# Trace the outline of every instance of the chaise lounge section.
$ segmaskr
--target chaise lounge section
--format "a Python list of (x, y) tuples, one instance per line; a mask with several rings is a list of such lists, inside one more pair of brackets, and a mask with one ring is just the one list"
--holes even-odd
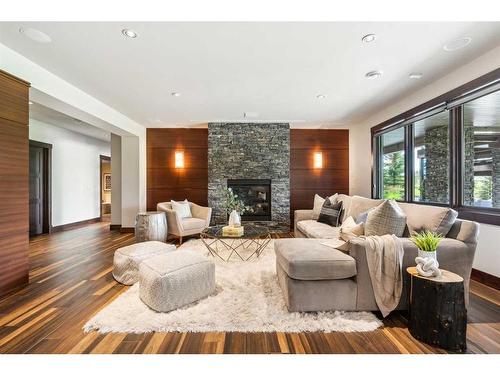
[[(374, 311), (378, 310), (369, 274), (364, 237), (357, 237), (347, 243), (347, 249), (344, 253), (323, 244), (327, 238), (339, 238), (339, 228), (320, 223), (313, 219), (313, 210), (297, 210), (295, 214), (294, 226), (296, 239), (282, 239), (274, 241), (277, 258), (276, 267), (279, 281), (290, 311), (354, 310), (359, 311)], [(466, 305), (468, 301), (470, 275), (478, 238), (479, 226), (476, 222), (456, 219), (456, 212), (448, 208), (425, 205), (398, 203), (407, 216), (407, 226), (402, 239), (404, 252), (403, 269), (415, 265), (415, 258), (418, 252), (417, 248), (409, 238), (411, 232), (427, 229), (442, 233), (446, 236), (439, 245), (437, 254), (440, 267), (460, 275), (464, 280)], [(355, 218), (370, 209), (379, 205), (383, 201), (353, 196), (339, 195), (339, 200), (343, 200), (345, 209), (343, 219), (351, 216)], [(407, 309), (409, 280), (404, 271), (403, 292), (397, 309)], [(347, 264), (350, 259), (350, 264), (355, 264), (350, 273), (339, 273), (343, 263)], [(297, 273), (297, 267), (307, 269), (307, 276)], [(324, 271), (324, 267), (328, 268), (330, 273)]]

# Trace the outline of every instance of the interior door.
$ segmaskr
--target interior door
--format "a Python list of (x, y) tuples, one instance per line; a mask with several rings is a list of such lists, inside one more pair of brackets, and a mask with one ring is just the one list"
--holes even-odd
[(30, 235), (35, 235), (43, 233), (44, 203), (44, 152), (43, 148), (30, 145), (29, 156), (29, 224)]

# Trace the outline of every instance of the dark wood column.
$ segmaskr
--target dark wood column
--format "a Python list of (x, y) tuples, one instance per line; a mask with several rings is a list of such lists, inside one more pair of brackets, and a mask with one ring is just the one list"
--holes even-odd
[(29, 238), (29, 168), (28, 164), (29, 158), (29, 83), (28, 83), (0, 70), (0, 195), (1, 199), (0, 212), (0, 297), (28, 283), (29, 273), (28, 242)]

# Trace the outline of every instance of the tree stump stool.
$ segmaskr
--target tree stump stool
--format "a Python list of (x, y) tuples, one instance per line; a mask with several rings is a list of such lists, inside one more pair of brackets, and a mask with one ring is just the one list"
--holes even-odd
[(441, 277), (424, 277), (419, 275), (415, 267), (410, 267), (406, 269), (410, 276), (409, 315), (408, 328), (413, 337), (426, 343), (452, 351), (462, 352), (466, 350), (466, 338), (467, 316), (465, 305), (463, 277), (443, 269)]
[(157, 211), (147, 212), (138, 213), (136, 217), (135, 234), (136, 242), (155, 241), (165, 242), (167, 238), (167, 225), (166, 216), (165, 212)]

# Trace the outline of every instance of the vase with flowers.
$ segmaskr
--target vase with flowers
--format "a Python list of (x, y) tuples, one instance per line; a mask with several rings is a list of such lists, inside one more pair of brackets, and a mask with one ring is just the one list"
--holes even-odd
[(238, 196), (230, 187), (225, 190), (226, 202), (226, 209), (229, 214), (229, 221), (228, 225), (234, 227), (241, 226), (241, 214), (252, 211), (251, 207), (245, 205), (243, 201)]

